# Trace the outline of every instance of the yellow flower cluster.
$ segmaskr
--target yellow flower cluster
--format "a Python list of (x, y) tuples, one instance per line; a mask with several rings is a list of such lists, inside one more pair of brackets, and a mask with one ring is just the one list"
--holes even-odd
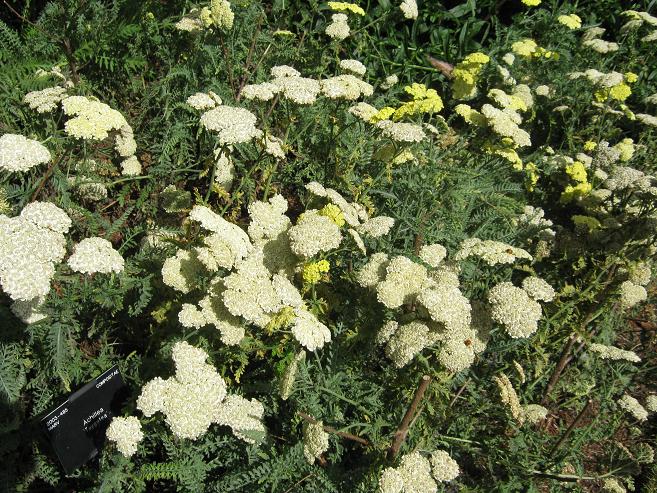
[(583, 147), (585, 151), (589, 152), (595, 150), (595, 149), (597, 146), (597, 144), (595, 142), (591, 141), (586, 141)]
[(424, 84), (413, 83), (411, 86), (406, 86), (405, 91), (413, 97), (413, 100), (405, 103), (396, 109), (392, 117), (393, 121), (398, 121), (407, 116), (426, 114), (430, 114), (436, 112), (440, 112), (444, 107), (443, 102), (436, 90), (427, 88)]
[(540, 5), (542, 0), (521, 0), (524, 5), (532, 7)]
[(535, 41), (531, 39), (523, 39), (512, 44), (512, 51), (518, 55), (527, 58), (544, 58), (558, 60), (559, 58), (558, 53), (539, 47)]
[(390, 119), (395, 112), (395, 108), (386, 106), (373, 115), (369, 120), (370, 123), (377, 123), (381, 121)]
[(580, 28), (582, 24), (582, 20), (578, 15), (574, 14), (567, 15), (562, 15), (558, 16), (557, 21), (561, 24), (567, 27), (572, 30)]
[(638, 79), (638, 76), (634, 73), (628, 72), (623, 75), (623, 80), (619, 83), (610, 87), (604, 87), (595, 91), (594, 96), (597, 102), (603, 102), (609, 100), (614, 100), (623, 102), (633, 93), (629, 84), (635, 83)]
[(580, 198), (590, 193), (592, 189), (592, 185), (588, 181), (586, 169), (582, 162), (577, 161), (566, 165), (565, 170), (566, 174), (577, 184), (573, 185), (567, 185), (565, 189), (562, 193), (560, 199), (561, 203), (567, 203)]
[(304, 284), (311, 285), (318, 283), (322, 279), (323, 275), (329, 272), (330, 267), (330, 263), (326, 260), (320, 260), (320, 261), (309, 263), (304, 266), (302, 274)]
[(442, 99), (434, 89), (427, 88), (424, 84), (413, 83), (411, 86), (406, 86), (405, 91), (414, 98), (413, 100), (402, 104), (399, 108), (387, 106), (383, 108), (370, 117), (368, 121), (374, 124), (386, 120), (398, 121), (408, 116), (437, 113), (441, 111), (444, 107)]
[(482, 69), (490, 60), (488, 56), (479, 52), (468, 54), (461, 62), (457, 64), (452, 73), (454, 79), (453, 84), (454, 99), (460, 99), (471, 98), (476, 96), (477, 91), (476, 84), (478, 76)]
[(631, 160), (634, 154), (634, 143), (633, 139), (629, 138), (625, 138), (614, 146), (614, 150), (615, 149), (621, 153), (619, 159), (624, 162)]
[(328, 218), (335, 224), (339, 227), (342, 227), (345, 223), (345, 218), (343, 213), (339, 207), (333, 203), (329, 203), (320, 210), (318, 214)]
[(336, 11), (342, 12), (343, 11), (347, 11), (361, 16), (365, 16), (365, 11), (359, 6), (353, 3), (345, 2), (338, 2), (332, 1), (327, 3), (331, 10)]

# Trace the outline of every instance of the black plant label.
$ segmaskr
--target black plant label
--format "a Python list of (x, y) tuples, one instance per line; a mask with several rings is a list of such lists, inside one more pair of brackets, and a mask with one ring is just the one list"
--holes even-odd
[(106, 430), (113, 417), (118, 414), (125, 395), (126, 386), (119, 371), (118, 366), (115, 365), (69, 396), (67, 400), (44, 417), (41, 421), (60, 461), (66, 473), (70, 474), (89, 460), (98, 454), (104, 443)]

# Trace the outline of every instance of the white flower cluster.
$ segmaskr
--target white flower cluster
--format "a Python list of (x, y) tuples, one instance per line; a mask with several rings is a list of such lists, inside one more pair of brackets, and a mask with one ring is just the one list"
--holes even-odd
[(646, 409), (650, 412), (652, 413), (657, 412), (657, 395), (655, 394), (651, 394), (646, 397)]
[(351, 74), (340, 75), (321, 80), (320, 83), (322, 94), (331, 99), (341, 99), (349, 101), (355, 100), (362, 96), (371, 96), (373, 93), (373, 86)]
[(91, 237), (81, 240), (74, 248), (73, 253), (69, 258), (67, 262), (71, 269), (84, 274), (120, 272), (124, 270), (124, 260), (120, 253), (114, 249), (112, 245), (109, 241), (99, 237)]
[(64, 113), (68, 118), (64, 125), (66, 133), (74, 138), (88, 140), (102, 140), (108, 137), (111, 132), (116, 131), (115, 142), (115, 149), (121, 158), (126, 158), (122, 164), (124, 175), (136, 175), (141, 174), (141, 166), (135, 154), (136, 150), (136, 143), (132, 128), (120, 112), (101, 102), (96, 99), (78, 95), (66, 96), (66, 89), (58, 86), (29, 93), (24, 98), (24, 102), (40, 113), (52, 111), (60, 102)]
[(416, 0), (403, 0), (400, 5), (400, 9), (406, 19), (410, 19), (415, 20), (418, 16), (418, 8)]
[[(518, 288), (510, 282), (501, 282), (492, 288), (487, 295), (491, 308), (491, 317), (497, 322), (503, 325), (509, 335), (513, 338), (530, 337), (538, 328), (538, 322), (542, 315), (541, 305), (524, 289)], [(549, 290), (540, 282), (541, 288), (538, 294), (542, 297), (549, 295)], [(536, 291), (529, 291), (536, 296)], [(531, 282), (530, 287), (536, 288)]]
[(315, 351), (331, 340), (331, 331), (305, 305), (302, 294), (293, 283), (297, 274), (315, 254), (328, 253), (340, 246), (343, 238), (338, 223), (348, 221), (357, 229), (367, 227), (375, 233), (385, 234), (392, 224), (385, 218), (371, 218), (359, 204), (347, 202), (338, 192), (315, 183), (308, 186), (316, 193), (332, 202), (321, 210), (310, 209), (303, 213), (294, 225), (285, 214), (288, 204), (284, 197), (277, 195), (266, 202), (254, 202), (249, 207), (250, 223), (246, 232), (236, 225), (225, 220), (204, 206), (194, 206), (189, 217), (211, 233), (203, 238), (203, 245), (179, 250), (165, 261), (162, 269), (163, 281), (176, 290), (187, 293), (196, 288), (196, 278), (203, 273), (212, 275), (211, 288), (197, 305), (184, 303), (178, 319), (184, 326), (197, 328), (212, 324), (220, 331), (222, 341), (227, 344), (239, 344), (245, 334), (245, 329), (249, 324), (272, 332), (288, 327), (298, 342), (308, 350)]
[(222, 100), (215, 92), (209, 91), (208, 93), (204, 93), (198, 92), (192, 95), (187, 98), (186, 103), (193, 107), (194, 109), (199, 110), (204, 110), (211, 109), (217, 106), (222, 104)]
[(208, 130), (218, 134), (219, 143), (223, 146), (247, 142), (262, 135), (262, 131), (256, 128), (256, 116), (249, 111), (243, 108), (221, 105), (207, 111), (201, 116), (200, 121), (201, 125)]
[(648, 411), (640, 404), (638, 400), (628, 394), (624, 394), (617, 402), (622, 409), (630, 414), (639, 421), (646, 421), (648, 417)]
[(315, 460), (328, 450), (329, 446), (329, 435), (324, 431), (322, 421), (318, 421), (314, 423), (304, 423), (303, 434), (303, 451), (306, 461), (311, 464), (314, 464)]
[(532, 260), (532, 256), (525, 250), (520, 248), (514, 247), (505, 243), (492, 240), (482, 240), (478, 238), (469, 238), (462, 242), (459, 250), (454, 257), (456, 261), (460, 261), (472, 256), (480, 258), (489, 265), (493, 266), (499, 264), (512, 264), (518, 259), (523, 259)]
[(128, 417), (114, 417), (106, 431), (106, 435), (107, 439), (115, 443), (119, 452), (126, 457), (130, 457), (136, 453), (139, 443), (144, 437), (139, 420), (133, 416)]
[(587, 30), (582, 37), (582, 45), (590, 48), (596, 52), (602, 54), (618, 51), (619, 47), (618, 43), (603, 40), (599, 38), (606, 30), (603, 28), (595, 27)]
[(620, 360), (631, 362), (640, 362), (641, 358), (633, 351), (625, 350), (617, 347), (594, 343), (589, 346), (590, 350), (598, 354), (601, 359)]
[[(361, 251), (366, 252), (360, 234), (374, 238), (378, 238), (387, 234), (394, 225), (394, 219), (386, 216), (381, 216), (371, 217), (362, 205), (355, 202), (349, 202), (343, 196), (333, 189), (324, 187), (320, 184), (316, 182), (311, 182), (306, 185), (306, 189), (315, 196), (327, 199), (332, 204), (336, 206), (339, 210), (343, 221), (349, 226), (348, 232), (352, 237)], [(337, 220), (336, 224), (342, 222)]]
[(460, 472), (458, 464), (451, 458), (447, 452), (440, 450), (435, 450), (428, 459), (416, 451), (405, 455), (401, 458), (399, 466), (395, 468), (389, 467), (383, 471), (379, 481), (379, 493), (437, 493), (438, 482), (445, 482), (453, 480)]
[(382, 135), (396, 142), (411, 143), (420, 142), (426, 138), (426, 134), (422, 126), (416, 124), (403, 122), (394, 122), (390, 120), (382, 120), (375, 125), (382, 130)]
[(349, 112), (357, 118), (365, 122), (369, 122), (378, 112), (376, 108), (368, 103), (363, 102), (359, 102), (348, 109)]
[(348, 18), (346, 14), (338, 13), (332, 15), (332, 21), (326, 28), (325, 33), (330, 37), (339, 41), (343, 40), (349, 36), (350, 32), (350, 28), (347, 22)]
[(522, 214), (515, 219), (515, 224), (523, 226), (535, 228), (540, 230), (537, 234), (539, 240), (550, 241), (554, 240), (556, 233), (552, 228), (553, 224), (551, 220), (545, 218), (545, 213), (543, 209), (539, 207), (535, 207), (529, 205), (525, 206)]
[(237, 437), (250, 443), (255, 441), (251, 434), (265, 432), (261, 421), (264, 411), (263, 405), (254, 399), (250, 401), (239, 396), (233, 395), (227, 396), (225, 382), (212, 366), (206, 363), (208, 356), (202, 349), (196, 348), (184, 341), (174, 344), (172, 355), (176, 372), (174, 376), (166, 380), (157, 377), (145, 384), (137, 401), (137, 407), (147, 418), (158, 412), (162, 412), (174, 435), (180, 438), (196, 439), (207, 431), (212, 423), (230, 426)]
[(234, 435), (244, 441), (251, 444), (262, 442), (265, 434), (265, 429), (262, 421), (264, 414), (264, 405), (255, 399), (248, 400), (238, 395), (228, 395), (218, 410), (217, 415), (217, 423), (221, 425), (230, 427)]
[(381, 85), (381, 88), (385, 90), (389, 89), (395, 85), (399, 82), (399, 78), (396, 74), (392, 74), (392, 75), (387, 76), (384, 81)]
[(23, 99), (24, 103), (28, 104), (30, 108), (37, 111), (37, 113), (43, 113), (52, 112), (66, 95), (66, 89), (59, 86), (52, 87), (37, 91), (33, 91), (26, 94)]
[(283, 98), (301, 105), (309, 105), (314, 103), (321, 91), (321, 86), (320, 82), (314, 79), (303, 77), (294, 69), (290, 71), (280, 70), (276, 69), (280, 67), (273, 67), (271, 73), (274, 78), (269, 82), (276, 87), (276, 92)]
[(400, 308), (404, 305), (417, 304), (420, 309), (416, 313), (423, 318), (400, 325), (394, 321), (387, 322), (377, 335), (376, 340), (377, 344), (386, 344), (385, 352), (397, 368), (405, 366), (424, 348), (440, 343), (439, 360), (449, 371), (458, 372), (472, 365), (476, 355), (485, 349), (487, 336), (491, 323), (486, 308), (477, 302), (475, 309), (459, 289), (458, 271), (452, 264), (442, 263), (446, 253), (442, 245), (434, 244), (425, 247), (419, 254), (432, 266), (432, 270), (403, 256), (389, 258), (385, 253), (377, 253), (371, 256), (369, 262), (358, 271), (356, 278), (359, 285), (375, 290), (379, 302), (391, 309)]
[(65, 115), (70, 117), (65, 124), (65, 129), (68, 134), (76, 138), (88, 140), (102, 140), (108, 137), (110, 131), (121, 129), (127, 122), (121, 113), (105, 104), (99, 101), (82, 96), (70, 96), (62, 99), (62, 105)]
[(497, 385), (500, 393), (500, 397), (502, 402), (508, 409), (515, 421), (520, 425), (524, 424), (525, 417), (523, 409), (515, 389), (507, 376), (503, 372), (498, 376), (494, 376), (493, 378)]
[(304, 350), (300, 350), (295, 356), (290, 364), (289, 364), (281, 378), (279, 384), (280, 395), (282, 400), (287, 400), (292, 392), (298, 369), (299, 362), (305, 361), (306, 353)]
[(11, 172), (21, 171), (26, 171), (40, 164), (46, 163), (51, 160), (51, 155), (47, 148), (37, 141), (29, 139), (21, 135), (13, 134), (5, 134), (0, 137), (0, 170)]
[(650, 264), (646, 262), (638, 262), (632, 266), (629, 271), (629, 280), (635, 284), (642, 286), (646, 286), (650, 281), (652, 277), (652, 272)]
[(341, 69), (359, 76), (364, 76), (366, 72), (366, 68), (364, 64), (357, 60), (351, 59), (344, 59), (340, 61), (339, 65)]
[(136, 176), (141, 174), (142, 170), (141, 164), (134, 154), (121, 162), (121, 174), (125, 176)]
[(10, 218), (0, 214), (0, 284), (5, 292), (14, 300), (20, 300), (34, 304), (35, 298), (44, 298), (50, 290), (50, 282), (55, 272), (55, 266), (64, 258), (66, 241), (64, 235), (70, 229), (71, 221), (67, 214), (52, 203), (34, 202), (26, 205), (18, 217)]
[(554, 288), (542, 279), (535, 276), (529, 276), (523, 280), (522, 287), (529, 296), (534, 300), (538, 301), (551, 302), (555, 296)]
[(643, 286), (635, 284), (631, 281), (628, 280), (621, 283), (619, 290), (620, 298), (620, 304), (622, 308), (627, 309), (631, 308), (647, 299), (647, 291)]
[(176, 29), (187, 32), (197, 32), (214, 27), (220, 29), (228, 31), (233, 28), (234, 18), (234, 14), (231, 8), (231, 3), (227, 0), (211, 0), (209, 7), (204, 7), (200, 9), (191, 9), (189, 13), (181, 18), (175, 25)]
[(486, 117), (488, 124), (494, 132), (503, 137), (510, 138), (516, 146), (523, 147), (531, 145), (531, 139), (529, 133), (519, 127), (522, 122), (522, 118), (514, 109), (510, 108), (499, 109), (489, 104), (484, 104), (481, 109), (481, 113)]
[(451, 481), (457, 477), (460, 473), (460, 469), (457, 462), (444, 450), (435, 450), (430, 455), (429, 460), (431, 464), (432, 474), (437, 481), (444, 482)]

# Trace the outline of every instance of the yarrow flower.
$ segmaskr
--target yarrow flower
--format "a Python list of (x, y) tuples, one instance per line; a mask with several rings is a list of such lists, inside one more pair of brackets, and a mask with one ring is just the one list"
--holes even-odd
[(227, 397), (225, 382), (212, 366), (206, 363), (208, 356), (202, 349), (196, 348), (184, 341), (174, 344), (172, 355), (175, 365), (175, 375), (167, 380), (157, 377), (146, 384), (137, 400), (137, 408), (149, 417), (158, 412), (163, 412), (167, 423), (175, 435), (180, 438), (196, 439), (207, 431), (211, 423), (216, 423), (230, 426), (237, 437), (250, 443), (256, 441), (246, 435), (251, 432), (264, 433), (264, 428), (261, 421), (264, 410), (261, 404), (254, 399), (250, 401), (234, 395)]
[(641, 359), (635, 352), (621, 349), (622, 348), (595, 343), (589, 346), (590, 350), (598, 354), (601, 359), (620, 360), (631, 362), (640, 362)]
[(304, 423), (303, 434), (303, 441), (304, 445), (303, 450), (306, 461), (311, 464), (314, 464), (315, 460), (328, 450), (329, 444), (329, 435), (324, 431), (322, 421), (318, 421), (314, 423)]
[(293, 252), (302, 257), (309, 258), (320, 252), (325, 252), (337, 248), (343, 239), (338, 226), (330, 219), (313, 211), (306, 211), (299, 219), (296, 225), (291, 228), (288, 233), (290, 241), (290, 246)]
[(332, 14), (332, 23), (327, 26), (325, 32), (328, 36), (339, 41), (343, 40), (349, 36), (350, 32), (350, 28), (347, 22), (348, 18), (347, 15), (339, 13), (340, 14)]
[(534, 333), (538, 327), (538, 321), (542, 315), (542, 310), (540, 304), (530, 298), (525, 290), (515, 287), (511, 282), (503, 282), (498, 284), (489, 291), (488, 295), (488, 299), (491, 306), (491, 315), (493, 319), (504, 326), (508, 334), (513, 338), (528, 337)]
[(269, 82), (264, 82), (259, 84), (245, 85), (241, 93), (241, 94), (246, 100), (268, 101), (274, 98), (280, 89), (277, 85)]
[(424, 493), (435, 493), (437, 489), (436, 479), (432, 475), (432, 466), (430, 460), (424, 457), (417, 451), (405, 455), (401, 458), (400, 465), (396, 468), (389, 467), (384, 470), (379, 480), (379, 491), (382, 493), (399, 493), (403, 492)]
[(540, 278), (535, 276), (529, 276), (523, 280), (522, 287), (533, 300), (549, 302), (553, 300), (555, 295), (554, 289), (547, 282)]
[(304, 283), (310, 285), (318, 283), (322, 278), (324, 274), (328, 273), (330, 266), (329, 262), (326, 260), (320, 260), (320, 261), (307, 264), (303, 267), (303, 271), (302, 275)]
[(457, 99), (468, 99), (477, 95), (477, 90), (476, 83), (480, 73), (485, 65), (491, 60), (487, 55), (479, 52), (475, 52), (468, 55), (460, 62), (455, 66), (451, 73), (453, 80), (453, 96)]
[(382, 135), (398, 142), (404, 142), (409, 143), (420, 142), (426, 138), (426, 135), (422, 126), (411, 123), (394, 122), (390, 120), (384, 120), (377, 123), (376, 126), (382, 130)]
[(637, 304), (647, 299), (647, 291), (643, 286), (637, 285), (630, 281), (624, 281), (620, 286), (619, 290), (620, 294), (620, 303), (622, 308), (627, 309), (631, 308)]
[(339, 65), (341, 69), (345, 70), (359, 76), (365, 75), (366, 71), (366, 67), (360, 61), (352, 59), (345, 59), (340, 61)]
[(361, 16), (365, 16), (365, 11), (360, 7), (357, 4), (346, 2), (329, 1), (328, 5), (331, 10), (342, 12), (343, 11), (350, 12)]
[(106, 104), (83, 96), (70, 96), (62, 100), (62, 105), (65, 115), (71, 117), (65, 123), (65, 129), (68, 134), (76, 138), (88, 140), (102, 140), (108, 137), (110, 131), (120, 129), (124, 126), (128, 125), (123, 115)]
[(207, 93), (197, 92), (187, 98), (186, 103), (198, 110), (204, 110), (214, 108), (217, 104), (221, 104), (221, 100), (219, 103), (214, 99)]
[(559, 15), (557, 19), (558, 22), (572, 30), (580, 28), (582, 24), (582, 20), (578, 15), (574, 14), (570, 14), (566, 15)]
[(98, 273), (108, 273), (113, 272), (118, 273), (124, 270), (124, 260), (120, 254), (113, 248), (111, 243), (103, 238), (94, 237), (84, 239), (75, 246), (72, 254), (67, 263), (74, 271), (87, 274)]
[(399, 78), (396, 74), (392, 74), (392, 75), (387, 76), (381, 86), (382, 89), (389, 89), (395, 85), (399, 82)]
[(509, 378), (503, 373), (498, 376), (494, 376), (493, 378), (497, 385), (499, 390), (502, 403), (506, 405), (514, 420), (520, 425), (524, 424), (525, 416), (519, 398)]
[(309, 105), (314, 103), (321, 91), (322, 87), (320, 82), (314, 79), (298, 76), (300, 75), (288, 75), (286, 76), (279, 76), (272, 79), (271, 83), (276, 86), (281, 97), (302, 105)]
[(56, 86), (37, 91), (33, 91), (26, 94), (23, 99), (24, 103), (28, 104), (30, 108), (36, 110), (38, 114), (52, 112), (66, 95), (66, 89), (62, 87)]
[(222, 105), (205, 112), (201, 117), (200, 122), (203, 127), (212, 132), (217, 132), (220, 145), (228, 145), (247, 142), (262, 135), (262, 131), (255, 127), (256, 121), (256, 116), (246, 109)]
[(320, 81), (322, 93), (331, 99), (342, 99), (350, 101), (355, 100), (361, 96), (372, 96), (374, 87), (351, 74), (343, 74)]
[(403, 0), (400, 5), (400, 9), (404, 15), (406, 19), (416, 20), (419, 14), (417, 5), (416, 0)]
[(463, 241), (460, 246), (459, 250), (454, 257), (454, 260), (460, 261), (473, 256), (480, 258), (489, 265), (493, 266), (499, 264), (512, 264), (518, 259), (532, 260), (532, 256), (524, 249), (514, 247), (505, 243), (492, 240), (482, 240), (478, 238), (470, 238)]
[(114, 417), (106, 431), (106, 435), (107, 439), (115, 443), (119, 452), (128, 458), (135, 454), (139, 443), (144, 437), (139, 420), (133, 416), (127, 417)]
[(290, 364), (289, 364), (281, 378), (279, 384), (280, 395), (282, 400), (287, 400), (291, 394), (295, 381), (299, 363), (305, 361), (306, 353), (304, 350), (300, 350), (295, 356)]
[(126, 159), (121, 162), (121, 170), (122, 168), (121, 174), (125, 176), (137, 176), (142, 173), (142, 169), (141, 164), (136, 156), (134, 155)]
[(13, 134), (5, 134), (0, 137), (0, 169), (9, 172), (26, 171), (40, 164), (46, 163), (51, 160), (51, 155), (47, 148), (37, 141), (29, 139), (21, 135)]
[(64, 235), (70, 228), (72, 222), (66, 213), (51, 203), (33, 202), (24, 207), (19, 216), (10, 218), (0, 214), (0, 286), (13, 300), (27, 302), (33, 306), (40, 304), (34, 299), (46, 297), (50, 289), (50, 282), (55, 272), (55, 265), (62, 260), (66, 252), (65, 248), (66, 242)]
[(624, 394), (617, 402), (620, 407), (624, 410), (630, 414), (639, 421), (646, 421), (648, 417), (648, 413), (644, 407), (640, 404), (638, 400), (628, 394)]
[(449, 453), (443, 450), (436, 450), (431, 453), (429, 460), (431, 464), (432, 475), (436, 481), (443, 482), (451, 481), (457, 477), (460, 473), (460, 469), (457, 462), (449, 455)]

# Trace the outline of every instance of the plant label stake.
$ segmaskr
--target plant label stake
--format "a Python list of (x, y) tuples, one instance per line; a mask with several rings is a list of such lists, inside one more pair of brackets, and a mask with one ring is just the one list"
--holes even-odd
[(125, 384), (117, 366), (115, 365), (87, 384), (69, 396), (67, 400), (44, 417), (41, 422), (66, 473), (70, 474), (96, 455), (103, 445), (105, 440), (105, 432), (112, 419), (120, 410), (120, 405), (124, 396)]

